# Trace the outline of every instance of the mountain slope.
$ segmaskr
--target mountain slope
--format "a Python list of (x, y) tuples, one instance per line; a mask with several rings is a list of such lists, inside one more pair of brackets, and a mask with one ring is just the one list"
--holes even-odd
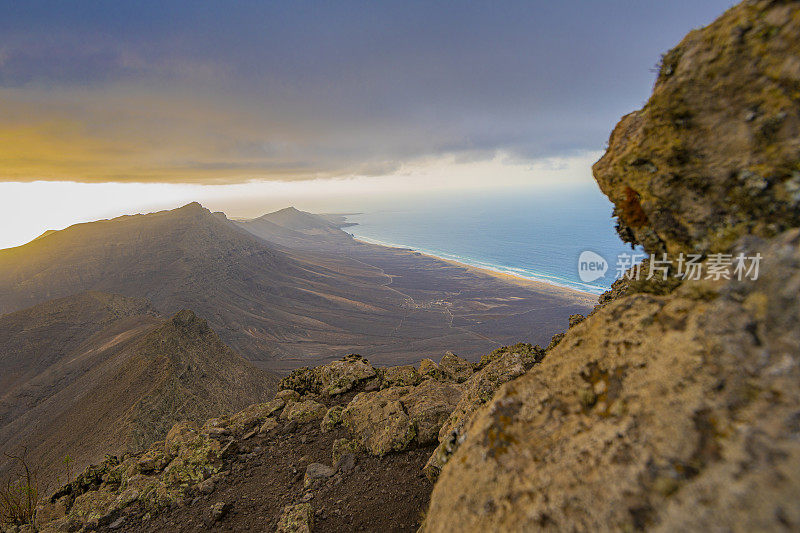
[(127, 317), (156, 316), (152, 307), (147, 300), (97, 292), (85, 292), (71, 297), (49, 301), (40, 305), (0, 317), (0, 342), (3, 372), (0, 377), (0, 400), (5, 399), (15, 388), (17, 384), (33, 378), (50, 366), (77, 349), (84, 341), (113, 323)]
[(6, 312), (80, 290), (101, 290), (148, 298), (160, 313), (171, 314), (183, 308), (192, 308), (210, 321), (226, 342), (252, 359), (269, 359), (279, 352), (282, 343), (308, 342), (346, 347), (370, 336), (369, 330), (391, 331), (396, 324), (396, 309), (403, 300), (391, 291), (375, 284), (365, 286), (318, 265), (296, 261), (224, 219), (213, 215), (198, 204), (190, 204), (176, 210), (76, 225), (20, 247), (0, 251), (0, 312)]
[(269, 242), (292, 248), (305, 248), (334, 250), (341, 246), (354, 245), (353, 237), (341, 230), (340, 227), (321, 216), (297, 210), (293, 206), (278, 211), (264, 215), (255, 219), (235, 222), (238, 226), (255, 235)]
[[(542, 285), (532, 289), (475, 274), (443, 262), (421, 258), (404, 251), (381, 251), (381, 265), (348, 253), (366, 247), (320, 217), (288, 209), (261, 221), (290, 232), (322, 239), (326, 247), (315, 249), (277, 246), (242, 229), (221, 214), (213, 214), (196, 203), (175, 210), (75, 225), (14, 249), (0, 250), (0, 314), (83, 290), (99, 290), (148, 299), (158, 312), (168, 316), (188, 307), (207, 319), (226, 344), (264, 368), (287, 370), (313, 362), (324, 362), (355, 351), (384, 363), (412, 362), (458, 345), (464, 355), (474, 357), (517, 338), (545, 344), (571, 313), (583, 313), (591, 306), (591, 297)], [(347, 240), (351, 246), (332, 246), (331, 235)], [(401, 268), (388, 273), (385, 263)]]
[[(69, 454), (80, 468), (106, 454), (140, 449), (163, 437), (172, 424), (181, 420), (200, 420), (234, 411), (269, 396), (278, 382), (275, 377), (254, 367), (222, 343), (205, 322), (190, 311), (182, 311), (166, 323), (151, 314), (136, 314), (151, 309), (140, 300), (98, 293), (88, 293), (39, 305), (23, 311), (0, 317), (0, 331), (6, 332), (0, 340), (0, 366), (22, 370), (0, 398), (0, 448), (11, 450), (27, 447), (30, 459), (40, 466), (45, 480), (51, 480), (59, 472), (62, 458)], [(57, 346), (50, 348), (43, 338)]]

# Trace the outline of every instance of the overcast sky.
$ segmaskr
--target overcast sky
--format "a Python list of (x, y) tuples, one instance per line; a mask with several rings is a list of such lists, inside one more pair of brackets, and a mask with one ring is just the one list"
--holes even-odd
[(659, 54), (674, 46), (692, 28), (707, 24), (731, 5), (730, 0), (458, 2), (232, 2), (228, 1), (78, 2), (25, 0), (0, 5), (0, 181), (46, 180), (222, 183), (358, 176), (385, 176), (427, 161), (528, 163), (547, 158), (583, 157), (601, 150), (619, 116), (643, 105), (650, 91)]

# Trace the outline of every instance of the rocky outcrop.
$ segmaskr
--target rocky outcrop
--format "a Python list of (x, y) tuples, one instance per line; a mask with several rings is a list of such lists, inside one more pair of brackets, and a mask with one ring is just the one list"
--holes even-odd
[[(403, 405), (400, 400), (402, 393), (399, 389), (390, 388), (381, 391), (358, 394), (342, 413), (342, 419), (345, 426), (370, 452), (376, 455), (384, 455), (391, 451), (401, 451), (410, 445), (416, 434), (416, 430)], [(402, 391), (408, 393), (407, 388)]]
[(435, 442), (441, 426), (453, 410), (462, 394), (461, 387), (451, 383), (432, 380), (427, 380), (415, 387), (394, 387), (374, 392), (359, 393), (341, 414), (343, 422), (357, 440), (372, 453), (376, 455), (383, 455), (391, 451), (401, 451), (412, 445), (425, 445)]
[(326, 414), (327, 408), (323, 404), (311, 399), (297, 402), (289, 402), (280, 417), (291, 421), (295, 421), (299, 423), (306, 423), (320, 419)]
[[(322, 453), (330, 458), (330, 465), (304, 460), (305, 473), (301, 475), (303, 491), (295, 497), (295, 505), (287, 507), (277, 527), (289, 531), (301, 531), (312, 524), (304, 518), (310, 506), (307, 500), (321, 483), (341, 483), (342, 475), (354, 469), (356, 454), (383, 457), (391, 452), (401, 452), (435, 444), (440, 429), (458, 403), (464, 386), (440, 374), (423, 379), (415, 367), (392, 367), (376, 370), (364, 358), (349, 356), (324, 366), (297, 371), (283, 380), (282, 385), (290, 388), (280, 390), (271, 401), (251, 405), (232, 415), (209, 419), (201, 427), (190, 421), (179, 422), (171, 427), (162, 441), (139, 453), (107, 458), (103, 463), (91, 466), (74, 481), (61, 489), (42, 506), (40, 518), (47, 528), (94, 528), (107, 526), (120, 520), (139, 520), (187, 505), (190, 500), (213, 493), (220, 476), (228, 475), (252, 455), (250, 441), (279, 441), (288, 434), (302, 431), (301, 444), (309, 442), (309, 435), (326, 435), (329, 442)], [(230, 506), (225, 501), (215, 501), (213, 506), (202, 511), (208, 524), (224, 521)], [(182, 327), (201, 328), (205, 325), (183, 313), (174, 320)], [(358, 391), (348, 403), (346, 392), (352, 394)], [(423, 455), (418, 459), (420, 468), (425, 461)], [(482, 372), (494, 367), (494, 360)]]
[(741, 235), (773, 236), (800, 223), (800, 109), (797, 104), (797, 92), (800, 85), (800, 31), (797, 8), (793, 2), (747, 1), (728, 11), (709, 27), (690, 32), (678, 46), (663, 55), (653, 95), (642, 109), (624, 117), (612, 132), (607, 153), (594, 165), (594, 174), (603, 192), (614, 202), (620, 236), (627, 242), (643, 244), (649, 253), (708, 252), (725, 251)]
[(422, 379), (419, 371), (412, 365), (403, 365), (401, 366), (389, 367), (382, 372), (381, 387), (402, 386), (413, 386), (418, 384)]
[(800, 43), (800, 5), (790, 2), (751, 1), (731, 9), (708, 28), (693, 32), (664, 58), (653, 96), (643, 110), (625, 117), (613, 132), (607, 153), (593, 168), (601, 187), (614, 203), (622, 237), (641, 244), (650, 252), (721, 252), (762, 256), (758, 279), (678, 279), (658, 287), (623, 282), (584, 320), (571, 320), (571, 328), (550, 347), (545, 360), (506, 384), (464, 424), (433, 491), (424, 531), (637, 530), (770, 530), (799, 528), (800, 456), (800, 235), (795, 177), (799, 168), (797, 87)]
[(427, 530), (522, 530), (547, 526), (557, 529), (636, 529), (657, 527), (668, 530), (734, 526), (752, 530), (776, 528), (780, 523), (800, 525), (795, 496), (799, 487), (793, 473), (800, 465), (798, 422), (800, 395), (800, 308), (795, 297), (800, 283), (800, 232), (792, 230), (759, 250), (776, 260), (757, 282), (687, 283), (669, 296), (639, 294), (616, 300), (570, 331), (543, 363), (524, 376), (507, 384), (473, 421), (449, 468), (445, 465), (432, 497)]
[(438, 369), (445, 378), (458, 382), (466, 381), (472, 373), (472, 365), (464, 359), (448, 351), (443, 357), (438, 366)]
[(313, 526), (313, 511), (311, 505), (307, 503), (302, 503), (286, 507), (280, 520), (278, 527), (279, 533), (310, 533)]
[(515, 346), (502, 348), (483, 358), (479, 364), (480, 370), (470, 376), (462, 387), (463, 391), (458, 402), (438, 431), (439, 444), (424, 469), (427, 477), (432, 480), (436, 479), (442, 466), (447, 462), (464, 438), (465, 428), (478, 408), (490, 400), (501, 385), (523, 374), (543, 357), (543, 351), (537, 346), (521, 344)]
[(309, 392), (331, 396), (341, 394), (350, 390), (359, 383), (376, 376), (376, 371), (367, 360), (355, 354), (351, 354), (342, 359), (329, 364), (312, 368), (303, 367), (294, 371), (280, 382), (279, 389), (290, 389), (302, 394)]

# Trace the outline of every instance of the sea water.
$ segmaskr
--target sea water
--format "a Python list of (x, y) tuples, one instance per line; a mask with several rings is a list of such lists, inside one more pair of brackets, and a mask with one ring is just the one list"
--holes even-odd
[[(528, 189), (490, 193), (470, 193), (409, 197), (365, 209), (362, 213), (348, 215), (347, 221), (358, 224), (344, 229), (358, 238), (378, 244), (409, 248), (428, 254), (480, 267), (598, 294), (606, 290), (617, 276), (618, 258), (637, 253), (619, 239), (614, 229), (611, 204), (595, 185), (541, 190)], [(581, 281), (578, 270), (578, 257), (588, 249), (607, 259), (609, 268), (603, 277), (589, 282)]]

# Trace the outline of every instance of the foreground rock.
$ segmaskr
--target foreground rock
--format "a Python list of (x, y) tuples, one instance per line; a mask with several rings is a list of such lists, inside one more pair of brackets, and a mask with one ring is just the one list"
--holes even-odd
[(795, 93), (800, 76), (800, 3), (746, 2), (732, 9), (708, 28), (691, 33), (678, 48), (665, 55), (654, 95), (643, 110), (624, 118), (612, 136), (608, 152), (594, 168), (599, 184), (616, 205), (622, 236), (654, 253), (687, 251), (762, 254), (761, 270), (757, 280), (672, 280), (665, 284), (632, 283), (618, 286), (587, 319), (575, 321), (541, 364), (506, 384), (461, 427), (455, 452), (443, 467), (432, 496), (424, 531), (639, 530), (675, 531), (688, 530), (763, 531), (800, 529), (800, 407), (800, 229), (781, 230), (798, 225), (798, 105)]
[(800, 223), (800, 143), (798, 139), (800, 116), (796, 93), (800, 77), (800, 29), (795, 2), (748, 1), (727, 12), (708, 28), (691, 32), (679, 45), (663, 56), (656, 85), (645, 107), (623, 118), (612, 133), (607, 153), (594, 165), (594, 174), (603, 192), (614, 202), (619, 232), (624, 241), (642, 243), (649, 253), (671, 252), (724, 251), (741, 235), (752, 234), (769, 237)]
[(435, 480), (441, 468), (449, 459), (463, 439), (466, 427), (477, 409), (492, 398), (496, 390), (503, 384), (521, 375), (542, 359), (544, 352), (537, 346), (533, 347), (526, 344), (519, 344), (514, 346), (502, 348), (483, 358), (478, 365), (481, 369), (469, 377), (462, 387), (463, 393), (449, 415), (440, 426), (437, 437), (440, 444), (425, 467), (425, 474), (430, 480)]
[(350, 390), (359, 383), (376, 376), (376, 371), (367, 361), (354, 353), (344, 358), (326, 365), (313, 368), (302, 368), (294, 371), (280, 382), (279, 389), (290, 389), (302, 394), (309, 392), (319, 394), (323, 394), (331, 396), (341, 394)]
[(394, 387), (374, 392), (359, 393), (342, 413), (342, 421), (358, 441), (372, 453), (376, 455), (383, 455), (392, 451), (401, 451), (412, 445), (426, 445), (435, 441), (441, 426), (455, 407), (462, 393), (461, 388), (454, 384), (432, 380), (427, 380), (415, 387)]
[(771, 530), (782, 524), (800, 525), (797, 473), (800, 469), (800, 408), (800, 306), (795, 294), (800, 284), (800, 231), (791, 231), (761, 251), (777, 259), (756, 283), (731, 282), (721, 287), (689, 282), (669, 296), (638, 294), (614, 301), (571, 330), (543, 363), (524, 376), (507, 384), (471, 424), (465, 440), (443, 471), (433, 493), (426, 531), (475, 530), (524, 530), (548, 526), (558, 529), (712, 529), (716, 527), (750, 530)]
[[(271, 401), (252, 405), (232, 415), (208, 419), (201, 427), (192, 422), (178, 422), (167, 433), (165, 439), (143, 452), (107, 460), (91, 467), (41, 506), (40, 523), (45, 530), (108, 528), (136, 528), (145, 521), (193, 506), (205, 525), (223, 524), (242, 511), (240, 504), (220, 492), (226, 478), (235, 476), (269, 446), (271, 455), (262, 459), (270, 466), (277, 456), (292, 454), (298, 446), (306, 451), (283, 466), (289, 473), (273, 482), (289, 484), (281, 498), (291, 498), (292, 503), (272, 525), (286, 531), (305, 531), (312, 527), (314, 495), (345, 483), (345, 476), (362, 475), (368, 483), (375, 473), (354, 473), (367, 452), (375, 460), (406, 472), (410, 460), (383, 457), (392, 452), (415, 453), (414, 483), (421, 485), (426, 500), (431, 486), (418, 475), (441, 428), (458, 404), (465, 386), (442, 374), (423, 379), (415, 367), (390, 367), (377, 371), (364, 358), (349, 356), (325, 366), (295, 372), (282, 383), (293, 388), (280, 390)], [(353, 394), (354, 387), (358, 391), (348, 403), (346, 392)], [(397, 517), (385, 517), (393, 524)], [(494, 366), (494, 360), (481, 373)], [(377, 390), (367, 391), (369, 383)]]

